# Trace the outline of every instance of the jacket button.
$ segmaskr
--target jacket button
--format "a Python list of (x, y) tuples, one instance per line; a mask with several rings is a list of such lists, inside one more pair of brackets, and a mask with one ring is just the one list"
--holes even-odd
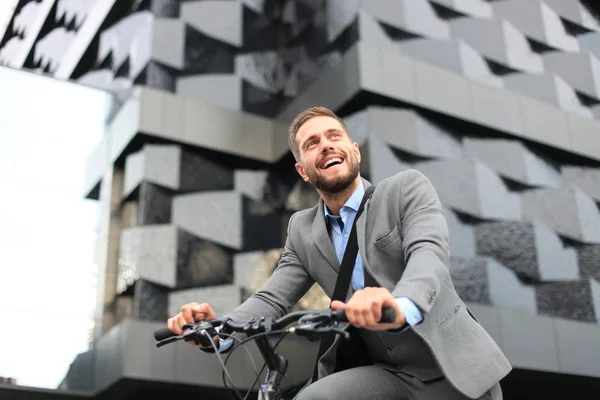
[(390, 344), (388, 344), (387, 347), (386, 347), (388, 351), (391, 351), (394, 347), (394, 345)]

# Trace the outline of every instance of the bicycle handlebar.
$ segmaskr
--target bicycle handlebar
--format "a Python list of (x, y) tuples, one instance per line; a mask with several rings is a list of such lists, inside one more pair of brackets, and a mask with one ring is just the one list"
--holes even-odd
[[(181, 336), (176, 335), (167, 328), (160, 328), (154, 332), (154, 337), (157, 342), (157, 347), (171, 342), (175, 340), (191, 340), (193, 336), (200, 332), (216, 328), (221, 326), (221, 332), (226, 333), (238, 332), (250, 334), (261, 332), (267, 332), (281, 329), (294, 322), (298, 321), (298, 327), (289, 329), (292, 333), (308, 335), (312, 333), (321, 333), (336, 330), (334, 322), (348, 322), (344, 309), (335, 310), (329, 309), (315, 310), (298, 311), (290, 313), (274, 321), (270, 318), (253, 319), (245, 323), (237, 323), (227, 318), (223, 319), (205, 320), (182, 326), (187, 330)], [(382, 308), (382, 315), (380, 323), (391, 323), (395, 321), (396, 317), (394, 309), (389, 307)]]

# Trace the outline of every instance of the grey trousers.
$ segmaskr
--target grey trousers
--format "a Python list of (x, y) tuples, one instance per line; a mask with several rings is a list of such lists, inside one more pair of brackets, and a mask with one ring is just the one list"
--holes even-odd
[[(456, 390), (444, 377), (424, 382), (407, 374), (390, 372), (377, 366), (366, 366), (347, 370), (330, 375), (304, 388), (297, 396), (296, 400), (358, 400), (362, 399), (375, 400), (386, 400), (390, 399), (407, 400), (467, 400), (468, 398)], [(478, 400), (502, 400), (502, 391), (498, 383)]]

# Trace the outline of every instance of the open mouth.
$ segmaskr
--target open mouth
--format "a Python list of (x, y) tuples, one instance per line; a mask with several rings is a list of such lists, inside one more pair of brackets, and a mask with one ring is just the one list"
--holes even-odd
[(335, 157), (327, 160), (321, 164), (321, 169), (328, 169), (340, 164), (343, 163), (344, 160), (343, 159), (339, 157)]

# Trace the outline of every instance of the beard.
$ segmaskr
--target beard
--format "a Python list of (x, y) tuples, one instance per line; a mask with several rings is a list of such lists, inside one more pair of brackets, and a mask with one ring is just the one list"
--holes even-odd
[(321, 175), (314, 171), (310, 173), (307, 172), (310, 181), (315, 188), (329, 195), (336, 195), (342, 193), (352, 185), (359, 173), (360, 169), (358, 161), (355, 155), (351, 153), (350, 157), (347, 157), (344, 162), (348, 163), (348, 173), (345, 175), (332, 178), (328, 178)]

